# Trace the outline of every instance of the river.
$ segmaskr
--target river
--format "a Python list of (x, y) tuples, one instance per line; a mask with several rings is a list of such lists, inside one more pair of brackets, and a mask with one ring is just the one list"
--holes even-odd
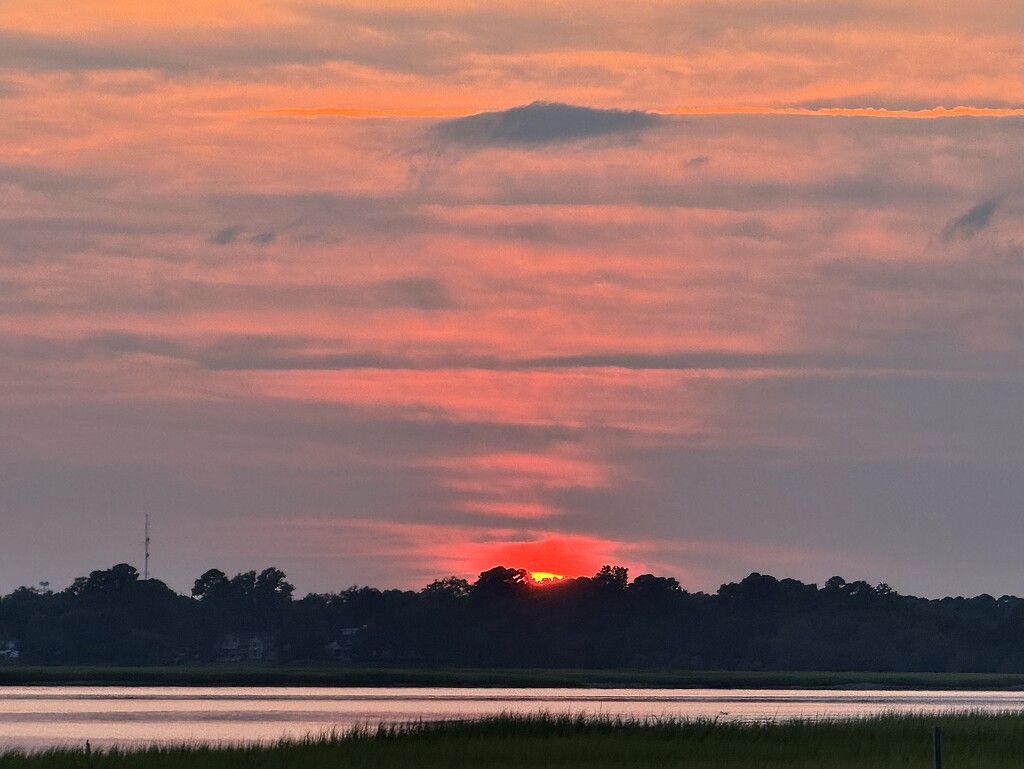
[(891, 691), (859, 690), (589, 689), (243, 687), (135, 687), (33, 686), (29, 687), (0, 687), (0, 751), (13, 748), (38, 749), (61, 745), (81, 745), (88, 739), (95, 746), (117, 745), (139, 747), (151, 744), (263, 742), (350, 727), (355, 724), (480, 717), (505, 712), (530, 714), (540, 712), (662, 718), (666, 717), (756, 720), (829, 717), (846, 718), (890, 712), (934, 712), (954, 710), (1024, 711), (1024, 692)]

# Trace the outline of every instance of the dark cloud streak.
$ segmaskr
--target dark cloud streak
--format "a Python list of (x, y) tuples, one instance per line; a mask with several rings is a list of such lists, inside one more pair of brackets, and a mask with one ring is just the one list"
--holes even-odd
[(374, 281), (331, 285), (311, 284), (266, 285), (254, 283), (219, 284), (192, 280), (170, 280), (139, 284), (99, 285), (65, 290), (45, 296), (30, 291), (31, 286), (8, 281), (6, 293), (10, 297), (4, 308), (7, 312), (37, 312), (85, 309), (96, 311), (135, 313), (193, 312), (234, 310), (250, 312), (278, 310), (322, 309), (344, 311), (404, 310), (437, 311), (457, 308), (457, 303), (445, 282), (428, 276), (416, 276)]
[(209, 243), (216, 245), (227, 245), (232, 243), (238, 238), (242, 231), (240, 227), (236, 226), (232, 226), (221, 229), (209, 238)]
[(998, 198), (991, 198), (976, 205), (962, 215), (951, 220), (947, 223), (942, 232), (942, 241), (947, 244), (956, 239), (969, 239), (988, 227), (999, 203)]
[(442, 122), (432, 129), (432, 136), (442, 142), (469, 147), (533, 147), (612, 136), (626, 137), (657, 126), (665, 118), (648, 112), (590, 108), (565, 104), (536, 101), (528, 105), (497, 112), (489, 112)]

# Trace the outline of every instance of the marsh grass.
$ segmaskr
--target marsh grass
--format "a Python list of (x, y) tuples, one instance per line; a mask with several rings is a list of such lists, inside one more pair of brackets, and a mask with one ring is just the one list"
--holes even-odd
[(631, 719), (585, 716), (508, 714), (486, 719), (356, 727), (343, 733), (328, 733), (268, 745), (221, 747), (189, 746), (149, 748), (137, 751), (99, 750), (87, 755), (83, 749), (0, 754), (0, 769), (304, 769), (599, 769), (604, 768), (743, 769), (928, 769), (932, 766), (931, 735), (935, 724), (943, 728), (946, 769), (1002, 769), (1024, 765), (1024, 715), (964, 712), (935, 715), (894, 714), (855, 720), (796, 721), (753, 724), (713, 720)]

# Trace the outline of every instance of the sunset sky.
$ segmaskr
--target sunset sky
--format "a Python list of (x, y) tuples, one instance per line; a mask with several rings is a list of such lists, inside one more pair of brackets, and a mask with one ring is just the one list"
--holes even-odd
[(416, 588), (448, 574), (471, 578), (495, 564), (571, 575), (595, 573), (605, 563), (676, 577), (688, 590), (710, 590), (755, 571), (820, 583), (835, 573), (920, 595), (1024, 593), (1024, 5), (1017, 0), (702, 0), (486, 2), (8, 0), (0, 14), (0, 592), (45, 580), (62, 589), (76, 576), (126, 560), (142, 569), (143, 515), (152, 516), (152, 575), (185, 592), (202, 571), (281, 567), (302, 593), (363, 585)]

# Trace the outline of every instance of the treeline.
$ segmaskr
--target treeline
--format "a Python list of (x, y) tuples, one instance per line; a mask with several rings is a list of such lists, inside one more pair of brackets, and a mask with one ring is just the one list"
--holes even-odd
[(687, 592), (674, 578), (644, 574), (630, 581), (625, 567), (605, 566), (596, 575), (537, 585), (526, 570), (494, 567), (473, 582), (449, 576), (414, 592), (358, 587), (296, 599), (284, 573), (272, 568), (229, 576), (215, 569), (197, 578), (191, 596), (179, 595), (157, 580), (142, 580), (132, 566), (121, 564), (83, 576), (63, 591), (22, 587), (0, 599), (0, 649), (17, 650), (7, 658), (30, 664), (100, 664), (153, 665), (252, 661), (466, 667), (662, 668), (754, 670), (1024, 672), (1024, 600), (1013, 596), (928, 599), (900, 595), (887, 586), (833, 577), (820, 586), (755, 573), (712, 594)]

